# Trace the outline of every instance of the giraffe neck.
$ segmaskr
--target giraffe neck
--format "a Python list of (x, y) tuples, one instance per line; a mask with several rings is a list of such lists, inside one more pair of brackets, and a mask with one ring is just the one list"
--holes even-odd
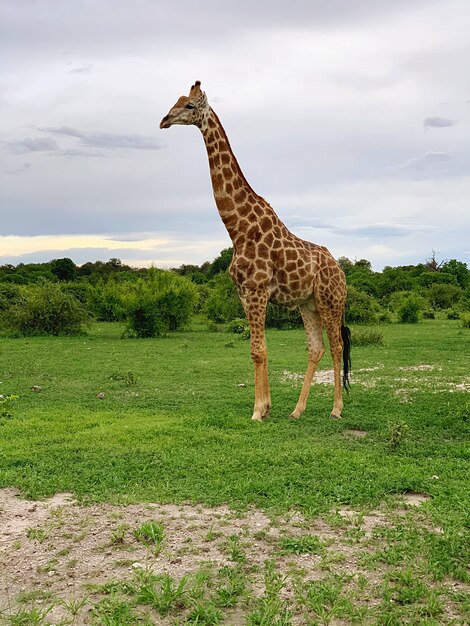
[(255, 193), (245, 178), (233, 152), (224, 129), (214, 111), (211, 109), (201, 125), (201, 130), (207, 150), (214, 196), (221, 218), (234, 244), (241, 238), (245, 238), (250, 221), (253, 222), (254, 212), (258, 220), (264, 215), (268, 214), (273, 219), (278, 219), (273, 210), (266, 201)]

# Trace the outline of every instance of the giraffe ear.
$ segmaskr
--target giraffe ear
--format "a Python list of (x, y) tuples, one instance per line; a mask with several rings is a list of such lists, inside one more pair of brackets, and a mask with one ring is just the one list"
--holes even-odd
[(201, 91), (200, 87), (201, 83), (200, 81), (196, 81), (194, 85), (192, 85), (189, 93), (189, 97), (195, 97), (199, 95)]

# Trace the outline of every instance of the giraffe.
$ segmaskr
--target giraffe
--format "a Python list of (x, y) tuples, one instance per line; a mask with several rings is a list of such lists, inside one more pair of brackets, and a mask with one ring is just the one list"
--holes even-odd
[(322, 328), (326, 328), (334, 369), (334, 401), (331, 417), (340, 419), (343, 407), (341, 379), (341, 357), (343, 353), (343, 386), (347, 389), (349, 382), (350, 358), (350, 332), (343, 322), (346, 297), (346, 285), (344, 273), (327, 248), (302, 240), (289, 231), (269, 204), (252, 189), (241, 170), (220, 120), (209, 104), (200, 82), (196, 81), (187, 96), (181, 96), (160, 123), (160, 128), (165, 129), (175, 124), (197, 126), (202, 133), (207, 152), (215, 201), (221, 218), (233, 243), (233, 255), (229, 272), (236, 285), (250, 327), (251, 355), (254, 367), (255, 397), (252, 419), (258, 422), (268, 416), (271, 404), (268, 376), (265, 331), (266, 306), (269, 301), (299, 310), (305, 327), (308, 351), (308, 365), (298, 401), (290, 417), (298, 419), (305, 410), (315, 370), (325, 351)]

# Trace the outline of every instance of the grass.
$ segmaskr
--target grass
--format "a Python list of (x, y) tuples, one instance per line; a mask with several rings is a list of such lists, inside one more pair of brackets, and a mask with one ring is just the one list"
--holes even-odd
[[(50, 496), (59, 491), (70, 491), (83, 500), (123, 502), (201, 502), (211, 505), (225, 503), (240, 507), (251, 505), (284, 509), (295, 507), (314, 514), (340, 504), (375, 505), (388, 495), (414, 490), (431, 494), (436, 508), (461, 513), (468, 509), (467, 476), (469, 417), (465, 407), (467, 395), (457, 386), (467, 379), (469, 337), (454, 321), (428, 320), (416, 326), (385, 325), (386, 346), (356, 347), (353, 356), (353, 372), (379, 367), (377, 371), (364, 372), (345, 399), (344, 420), (335, 422), (327, 419), (332, 405), (332, 386), (315, 385), (306, 414), (298, 421), (286, 419), (297, 399), (300, 382), (282, 384), (282, 371), (303, 372), (306, 362), (301, 331), (270, 331), (268, 337), (273, 406), (270, 419), (260, 426), (249, 421), (254, 393), (248, 342), (237, 340), (233, 349), (225, 349), (226, 335), (201, 331), (176, 334), (159, 340), (120, 340), (121, 328), (116, 325), (97, 324), (88, 337), (0, 339), (3, 356), (0, 374), (2, 395), (20, 395), (10, 409), (11, 419), (1, 421), (3, 446), (0, 452), (0, 486), (16, 486), (33, 498)], [(395, 424), (407, 424), (407, 433), (394, 453), (387, 444)], [(117, 371), (133, 371), (136, 383), (129, 387), (110, 377)], [(339, 436), (343, 429), (365, 429), (370, 436), (361, 441)], [(427, 363), (437, 368), (433, 371), (403, 371), (399, 367), (412, 367)], [(29, 391), (34, 384), (44, 388), (39, 394)], [(321, 367), (331, 367), (327, 356)]]
[[(307, 411), (300, 420), (288, 420), (300, 390), (301, 380), (284, 373), (302, 374), (306, 365), (303, 331), (268, 331), (269, 366), (273, 405), (270, 418), (263, 424), (252, 424), (253, 381), (249, 342), (235, 337), (227, 349), (227, 335), (197, 329), (154, 340), (120, 339), (122, 327), (112, 324), (95, 324), (86, 337), (0, 339), (0, 396), (20, 396), (8, 405), (8, 417), (0, 418), (0, 487), (19, 487), (29, 498), (44, 498), (59, 492), (72, 492), (82, 503), (105, 502), (120, 504), (139, 502), (226, 504), (241, 511), (255, 505), (273, 515), (299, 511), (309, 518), (321, 515), (344, 528), (344, 538), (362, 548), (356, 564), (365, 572), (386, 571), (381, 584), (337, 574), (339, 563), (316, 535), (292, 533), (274, 542), (279, 558), (317, 558), (325, 569), (323, 579), (300, 583), (300, 574), (281, 575), (272, 560), (264, 561), (262, 594), (249, 592), (252, 570), (247, 543), (236, 535), (221, 538), (224, 553), (231, 564), (198, 587), (191, 579), (148, 576), (135, 581), (131, 591), (106, 593), (92, 608), (95, 623), (122, 624), (146, 623), (139, 606), (149, 606), (160, 615), (175, 614), (180, 623), (217, 624), (228, 611), (244, 606), (246, 624), (290, 624), (294, 611), (303, 611), (312, 624), (348, 619), (352, 622), (445, 624), (446, 602), (468, 608), (470, 596), (464, 587), (455, 589), (453, 599), (440, 586), (451, 580), (468, 585), (466, 529), (470, 507), (468, 434), (470, 429), (468, 360), (470, 333), (458, 321), (435, 319), (415, 325), (382, 325), (383, 343), (353, 347), (353, 385), (345, 400), (343, 420), (333, 421), (328, 418), (332, 403), (332, 385), (314, 385)], [(333, 513), (344, 506), (364, 513), (382, 505), (394, 512), (400, 495), (413, 492), (430, 496), (416, 520), (405, 517), (369, 533)], [(146, 544), (156, 559), (166, 539), (163, 525), (148, 521), (132, 532), (124, 525), (115, 527), (110, 544), (118, 546), (132, 540)], [(9, 623), (45, 623), (45, 612), (27, 605), (11, 615)], [(45, 531), (29, 528), (29, 538), (47, 542)], [(221, 534), (209, 526), (205, 531), (206, 542), (216, 541)], [(343, 431), (367, 431), (367, 437), (343, 436)], [(332, 368), (326, 354), (320, 368)]]

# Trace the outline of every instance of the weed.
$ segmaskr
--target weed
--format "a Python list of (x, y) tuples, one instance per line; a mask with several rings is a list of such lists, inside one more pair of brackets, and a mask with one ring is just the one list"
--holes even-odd
[(129, 524), (122, 523), (117, 526), (111, 533), (111, 545), (117, 546), (121, 546), (125, 545), (126, 541), (126, 537), (129, 529)]
[(205, 603), (197, 602), (189, 614), (185, 622), (186, 625), (215, 626), (220, 623), (223, 616), (221, 611), (212, 604), (210, 603)]
[(235, 606), (241, 595), (245, 592), (246, 586), (246, 576), (241, 567), (241, 565), (233, 568), (229, 567), (224, 567), (219, 571), (217, 588), (215, 592), (214, 602), (216, 606), (226, 608)]
[(35, 540), (39, 542), (39, 543), (43, 543), (49, 536), (49, 531), (43, 528), (38, 528), (40, 527), (34, 528), (31, 527), (27, 529), (26, 534), (29, 539)]
[(63, 599), (59, 600), (59, 603), (75, 618), (80, 612), (89, 602), (89, 596), (84, 596), (80, 598), (76, 598), (72, 596), (71, 598), (67, 599)]
[(390, 424), (387, 438), (389, 447), (393, 450), (396, 450), (406, 439), (408, 435), (409, 431), (409, 427), (406, 423), (402, 421), (398, 421)]
[(110, 379), (114, 381), (118, 381), (122, 383), (127, 386), (131, 386), (136, 385), (138, 380), (136, 375), (130, 370), (128, 370), (123, 372), (117, 371), (110, 375)]
[(322, 542), (316, 535), (304, 535), (297, 537), (288, 537), (280, 539), (279, 543), (280, 549), (282, 554), (320, 554), (325, 550)]
[(152, 548), (155, 555), (158, 555), (161, 551), (165, 538), (165, 530), (163, 525), (154, 521), (149, 521), (144, 523), (134, 531), (134, 536), (139, 542), (143, 543)]
[(293, 613), (285, 600), (283, 600), (280, 594), (284, 586), (285, 580), (276, 568), (275, 563), (269, 560), (265, 565), (264, 579), (265, 585), (265, 592), (262, 597), (257, 599), (253, 602), (254, 606), (246, 617), (246, 626), (290, 626)]
[(149, 605), (158, 611), (161, 616), (166, 616), (171, 611), (185, 606), (186, 594), (186, 588), (188, 581), (188, 577), (184, 576), (176, 583), (169, 574), (155, 575), (149, 572), (143, 572), (140, 577), (138, 584), (138, 589), (136, 595), (137, 602)]
[(374, 328), (368, 329), (353, 329), (351, 336), (351, 342), (352, 346), (382, 345), (384, 344), (384, 336), (382, 331)]
[(133, 612), (131, 607), (128, 602), (113, 594), (109, 598), (105, 598), (98, 603), (92, 608), (91, 613), (94, 618), (94, 623), (105, 626), (136, 626), (141, 622)]
[(229, 553), (231, 560), (238, 563), (244, 563), (246, 560), (246, 555), (243, 549), (240, 544), (240, 539), (238, 535), (231, 535), (228, 539), (224, 546), (224, 550)]
[(28, 610), (20, 608), (16, 613), (11, 613), (9, 614), (0, 612), (0, 617), (4, 619), (10, 626), (31, 626), (44, 624), (44, 621), (55, 605), (50, 605), (39, 609), (35, 607)]
[(9, 419), (13, 419), (13, 414), (11, 411), (12, 404), (19, 399), (19, 395), (7, 395), (9, 396), (0, 395), (0, 418)]

